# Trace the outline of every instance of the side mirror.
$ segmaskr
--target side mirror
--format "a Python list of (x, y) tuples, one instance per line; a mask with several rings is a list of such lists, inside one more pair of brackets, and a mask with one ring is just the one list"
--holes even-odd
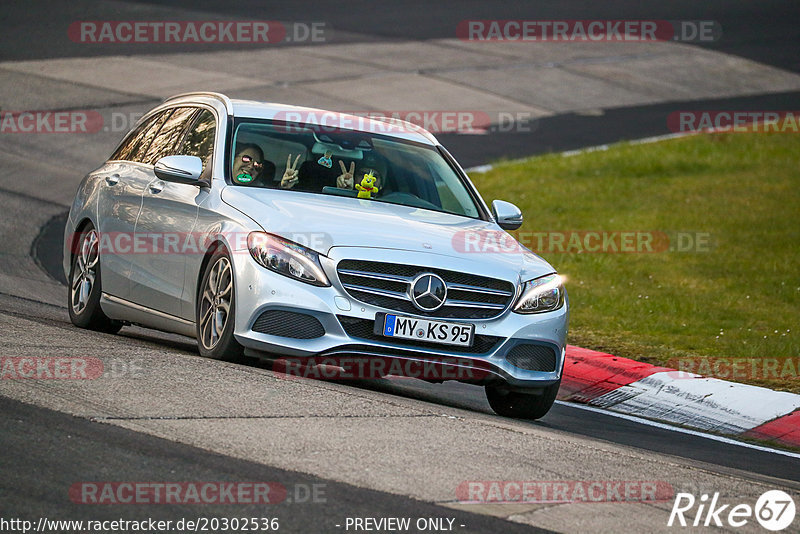
[(198, 156), (178, 155), (172, 156), (166, 156), (158, 160), (155, 165), (154, 170), (156, 176), (161, 179), (170, 182), (199, 186), (204, 183), (199, 180), (203, 170), (202, 160)]
[(500, 227), (506, 230), (516, 230), (523, 224), (523, 216), (519, 208), (513, 204), (502, 200), (494, 200), (492, 203), (492, 213)]

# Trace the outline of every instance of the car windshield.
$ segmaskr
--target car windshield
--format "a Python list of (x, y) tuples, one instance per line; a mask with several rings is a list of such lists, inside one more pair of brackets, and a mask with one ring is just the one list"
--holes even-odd
[(231, 183), (236, 186), (282, 189), (297, 192), (353, 197), (353, 202), (373, 201), (433, 210), (480, 219), (480, 211), (462, 178), (435, 147), (381, 134), (338, 129), (334, 130), (311, 125), (274, 123), (252, 119), (239, 119), (235, 125), (231, 159)]

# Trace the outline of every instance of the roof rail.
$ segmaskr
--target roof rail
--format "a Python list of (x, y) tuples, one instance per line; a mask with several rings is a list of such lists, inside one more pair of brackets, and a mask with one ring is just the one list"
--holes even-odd
[(221, 93), (213, 92), (200, 91), (196, 92), (189, 92), (176, 95), (166, 98), (163, 103), (180, 98), (203, 96), (215, 98), (223, 102), (227, 111), (228, 115), (233, 115), (233, 104), (229, 97)]

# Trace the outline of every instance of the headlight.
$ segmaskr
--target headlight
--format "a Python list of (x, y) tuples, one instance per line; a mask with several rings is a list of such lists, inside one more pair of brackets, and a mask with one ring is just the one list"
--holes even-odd
[(541, 313), (556, 310), (563, 306), (565, 299), (565, 292), (562, 279), (558, 274), (551, 274), (527, 282), (523, 284), (522, 294), (514, 308), (514, 312), (525, 314)]
[(317, 286), (329, 286), (330, 284), (321, 266), (319, 259), (319, 254), (305, 247), (274, 235), (261, 232), (251, 232), (248, 236), (248, 248), (253, 258), (264, 267), (278, 273)]

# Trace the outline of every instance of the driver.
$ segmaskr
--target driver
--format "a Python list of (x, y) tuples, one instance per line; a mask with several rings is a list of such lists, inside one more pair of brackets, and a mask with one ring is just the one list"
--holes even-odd
[(257, 144), (242, 144), (237, 146), (237, 151), (233, 163), (233, 170), (232, 175), (234, 183), (238, 185), (243, 184), (250, 184), (259, 178), (264, 168), (264, 157), (262, 149)]

